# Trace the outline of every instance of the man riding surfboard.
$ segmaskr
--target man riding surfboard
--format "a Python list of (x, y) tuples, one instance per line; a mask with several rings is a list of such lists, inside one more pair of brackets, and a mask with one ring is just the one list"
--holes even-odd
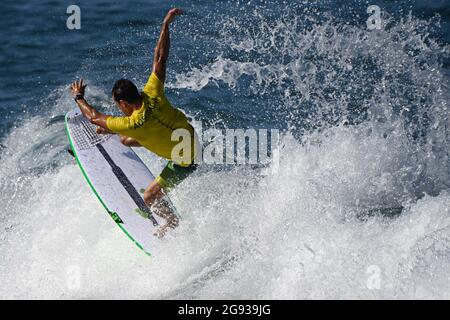
[[(169, 53), (170, 43), (169, 27), (174, 18), (182, 13), (181, 9), (174, 8), (169, 11), (163, 21), (160, 36), (154, 51), (153, 67), (152, 72), (141, 93), (130, 80), (122, 79), (115, 83), (112, 90), (112, 98), (125, 116), (119, 117), (103, 114), (88, 104), (84, 98), (85, 86), (82, 79), (71, 84), (71, 91), (82, 113), (94, 124), (98, 126), (97, 132), (102, 134), (113, 133), (119, 134), (124, 145), (132, 147), (143, 147), (169, 161), (158, 177), (150, 183), (143, 194), (144, 201), (154, 212), (166, 218), (169, 223), (161, 228), (158, 235), (162, 237), (168, 227), (175, 227), (179, 221), (162, 199), (166, 192), (178, 184), (196, 169), (194, 162), (195, 154), (195, 134), (194, 129), (189, 123), (184, 113), (172, 106), (165, 96), (164, 91), (164, 84), (166, 76), (166, 65)], [(178, 130), (184, 131), (189, 137), (190, 146), (180, 153), (173, 153), (174, 149), (179, 143), (179, 139), (173, 139), (174, 133)], [(142, 216), (149, 218), (143, 212), (139, 211)]]

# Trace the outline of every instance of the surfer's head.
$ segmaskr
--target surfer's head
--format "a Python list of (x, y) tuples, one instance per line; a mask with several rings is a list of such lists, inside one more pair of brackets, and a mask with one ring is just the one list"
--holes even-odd
[(116, 81), (113, 87), (112, 91), (112, 95), (113, 99), (117, 104), (123, 113), (127, 115), (131, 115), (136, 108), (140, 106), (142, 99), (137, 88), (131, 80), (124, 79)]

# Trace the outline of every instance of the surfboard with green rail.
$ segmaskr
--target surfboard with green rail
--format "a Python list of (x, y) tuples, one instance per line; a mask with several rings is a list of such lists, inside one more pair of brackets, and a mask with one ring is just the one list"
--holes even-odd
[[(65, 120), (67, 132), (73, 154), (86, 180), (94, 193), (109, 215), (128, 237), (141, 249), (150, 256), (152, 246), (161, 235), (161, 230), (168, 230), (167, 226), (173, 218), (155, 214), (148, 208), (143, 199), (143, 191), (154, 179), (154, 175), (131, 148), (123, 145), (117, 135), (97, 135), (95, 125), (91, 124), (77, 108), (67, 113)], [(179, 218), (173, 205), (166, 195), (165, 202)], [(80, 214), (91, 214), (89, 211)]]

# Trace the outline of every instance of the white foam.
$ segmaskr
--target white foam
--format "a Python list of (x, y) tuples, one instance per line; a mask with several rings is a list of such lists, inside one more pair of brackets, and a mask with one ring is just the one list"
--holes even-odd
[[(26, 186), (6, 208), (13, 211), (2, 220), (2, 264), (0, 296), (4, 298), (240, 298), (381, 298), (410, 297), (441, 298), (448, 297), (448, 285), (442, 284), (437, 290), (435, 284), (445, 278), (450, 265), (447, 259), (450, 241), (443, 230), (449, 230), (450, 193), (443, 192), (437, 197), (427, 197), (410, 204), (409, 176), (397, 168), (406, 168), (409, 161), (408, 148), (400, 138), (367, 137), (355, 128), (336, 128), (329, 132), (323, 144), (299, 145), (291, 136), (284, 137), (284, 147), (281, 159), (281, 172), (258, 181), (256, 177), (240, 171), (200, 174), (190, 178), (171, 196), (184, 217), (181, 227), (168, 239), (154, 247), (154, 257), (148, 258), (127, 239), (102, 208), (74, 164), (67, 164), (51, 172), (30, 178)], [(397, 220), (370, 219), (366, 222), (356, 219), (357, 210), (366, 205), (389, 205), (389, 201), (400, 201), (408, 207)], [(367, 269), (374, 264), (381, 271), (380, 290), (369, 290)], [(432, 263), (430, 269), (423, 259)]]

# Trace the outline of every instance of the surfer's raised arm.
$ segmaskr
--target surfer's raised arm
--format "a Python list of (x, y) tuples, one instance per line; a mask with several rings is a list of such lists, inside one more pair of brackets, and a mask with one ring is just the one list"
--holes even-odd
[(83, 78), (78, 81), (74, 81), (71, 86), (71, 91), (74, 97), (76, 102), (84, 116), (89, 119), (90, 122), (105, 129), (108, 129), (106, 122), (108, 116), (98, 111), (87, 103), (88, 102), (84, 99), (84, 95), (86, 86), (83, 82)]
[(169, 11), (164, 19), (161, 30), (160, 36), (155, 49), (154, 52), (153, 71), (157, 76), (162, 83), (164, 83), (166, 74), (166, 63), (169, 55), (170, 43), (170, 35), (169, 26), (176, 16), (181, 14), (183, 12), (179, 9), (175, 8), (169, 10)]

